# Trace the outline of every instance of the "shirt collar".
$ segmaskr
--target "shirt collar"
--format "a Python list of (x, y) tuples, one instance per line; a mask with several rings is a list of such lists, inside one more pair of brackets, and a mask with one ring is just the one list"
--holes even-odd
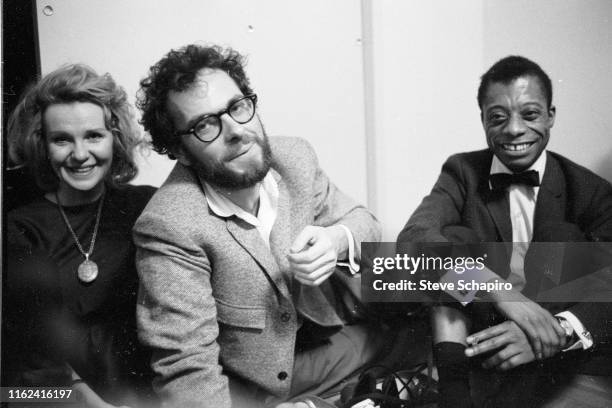
[[(526, 170), (533, 170), (538, 171), (539, 175), (540, 183), (543, 178), (546, 165), (547, 155), (546, 149), (540, 155), (536, 161)], [(500, 161), (496, 155), (493, 155), (493, 159), (491, 165), (490, 174), (501, 173), (513, 174), (514, 172), (512, 171)]]
[(244, 210), (225, 196), (221, 194), (210, 184), (205, 181), (201, 180), (205, 194), (206, 201), (212, 212), (218, 216), (224, 218), (235, 216), (256, 227), (261, 226), (261, 215), (271, 211), (276, 213), (278, 206), (278, 196), (279, 198), (278, 184), (271, 172), (268, 172), (260, 184), (259, 195), (260, 201), (259, 206), (258, 215), (256, 216)]

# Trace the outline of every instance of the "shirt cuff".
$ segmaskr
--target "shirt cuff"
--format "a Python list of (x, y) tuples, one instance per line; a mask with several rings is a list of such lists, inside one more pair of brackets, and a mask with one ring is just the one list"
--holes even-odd
[(352, 275), (353, 275), (360, 271), (359, 260), (357, 257), (358, 252), (355, 246), (355, 241), (352, 233), (349, 228), (341, 224), (338, 224), (345, 232), (348, 244), (348, 255), (347, 259), (337, 263), (337, 265), (343, 266), (347, 266)]
[(497, 274), (485, 266), (482, 270), (476, 270), (476, 267), (469, 269), (466, 268), (459, 271), (455, 269), (447, 269), (443, 275), (444, 281), (453, 282), (457, 282), (460, 278), (464, 279), (468, 278), (480, 284), (489, 282), (497, 280), (498, 281), (502, 281), (502, 278)]
[(563, 352), (578, 349), (583, 349), (585, 350), (590, 348), (594, 345), (593, 339), (591, 334), (574, 314), (569, 311), (564, 311), (554, 315), (564, 319), (568, 322), (573, 329), (578, 338), (576, 342), (563, 350)]
[(475, 267), (470, 269), (457, 270), (449, 269), (445, 271), (440, 280), (440, 283), (454, 283), (454, 290), (445, 289), (444, 291), (460, 302), (464, 307), (478, 297), (478, 289), (466, 290), (459, 290), (458, 287), (459, 280), (473, 281), (478, 285), (496, 281), (503, 281), (503, 279), (498, 275), (487, 267), (485, 267), (481, 270), (477, 270)]

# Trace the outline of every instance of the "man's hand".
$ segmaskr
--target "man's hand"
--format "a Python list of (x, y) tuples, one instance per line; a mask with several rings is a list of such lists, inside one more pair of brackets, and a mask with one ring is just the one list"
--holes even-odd
[(345, 256), (347, 251), (348, 243), (344, 230), (339, 226), (324, 227), (310, 226), (306, 226), (298, 235), (294, 241), (287, 258), (294, 273), (295, 279), (305, 285), (312, 286), (318, 286), (332, 275), (335, 269), (339, 256)]
[(550, 357), (558, 352), (559, 348), (565, 344), (565, 332), (553, 315), (539, 305), (518, 292), (514, 291), (499, 291), (492, 292), (491, 296), (495, 302), (495, 306), (504, 316), (518, 325), (526, 335), (531, 345), (536, 358), (541, 359)]
[(535, 359), (535, 355), (531, 346), (525, 334), (515, 322), (511, 321), (505, 322), (488, 328), (467, 337), (468, 347), (465, 351), (466, 356), (472, 357), (493, 351), (498, 350), (493, 356), (484, 361), (482, 365), (485, 369), (494, 368), (502, 370), (508, 370), (523, 364), (529, 363)]

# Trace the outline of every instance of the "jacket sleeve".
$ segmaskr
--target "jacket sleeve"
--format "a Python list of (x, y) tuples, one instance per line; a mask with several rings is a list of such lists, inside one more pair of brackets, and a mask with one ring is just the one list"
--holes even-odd
[(140, 341), (153, 349), (152, 366), (155, 373), (154, 388), (167, 406), (229, 408), (231, 404), (228, 381), (219, 364), (219, 347), (216, 340), (219, 333), (215, 303), (210, 282), (211, 266), (205, 253), (184, 230), (176, 226), (168, 217), (153, 211), (145, 211), (134, 227), (134, 237), (137, 248), (136, 262), (140, 280), (137, 314)]
[[(605, 344), (609, 344), (612, 338), (612, 303), (608, 302), (588, 302), (584, 301), (576, 304), (567, 310), (573, 313), (584, 326), (587, 331), (591, 334), (595, 346)], [(612, 273), (609, 267), (606, 273)]]
[[(599, 252), (598, 260), (601, 267), (593, 275), (593, 279), (597, 281), (596, 295), (600, 301), (587, 301), (577, 303), (569, 309), (581, 322), (592, 335), (595, 346), (599, 344), (606, 344), (612, 342), (612, 302), (601, 302), (602, 298), (612, 300), (612, 252), (612, 186), (606, 181), (598, 177), (591, 181), (594, 186), (591, 199), (581, 218), (582, 224), (582, 230), (586, 232), (587, 239), (596, 242), (606, 242), (601, 246), (606, 249)], [(591, 293), (584, 293), (587, 299), (594, 299), (595, 295)], [(593, 257), (589, 260), (593, 263)]]
[(308, 145), (308, 149), (316, 166), (313, 182), (314, 208), (315, 214), (314, 225), (325, 227), (340, 224), (345, 226), (352, 232), (358, 254), (361, 242), (376, 242), (381, 240), (381, 230), (379, 222), (376, 219), (364, 206), (359, 204), (340, 190), (328, 177), (318, 164), (312, 148)]
[(376, 242), (380, 240), (381, 234), (379, 222), (376, 219), (364, 206), (358, 204), (342, 192), (332, 183), (324, 172), (319, 168), (316, 175), (314, 183), (315, 199), (315, 225), (326, 226), (341, 224), (347, 227), (351, 232), (355, 241), (355, 244), (358, 248), (362, 242)]
[(443, 165), (441, 172), (430, 194), (426, 196), (411, 216), (398, 237), (398, 243), (405, 242), (444, 242), (449, 241), (443, 235), (443, 227), (461, 224), (461, 213), (465, 204), (466, 188), (463, 181), (461, 161), (458, 155), (450, 157)]

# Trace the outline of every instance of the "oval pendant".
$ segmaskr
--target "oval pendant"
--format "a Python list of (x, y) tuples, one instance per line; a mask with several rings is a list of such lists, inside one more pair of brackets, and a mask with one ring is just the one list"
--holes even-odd
[(93, 281), (97, 278), (98, 274), (98, 265), (94, 262), (89, 260), (85, 260), (79, 265), (78, 270), (78, 279), (85, 283), (89, 283)]

